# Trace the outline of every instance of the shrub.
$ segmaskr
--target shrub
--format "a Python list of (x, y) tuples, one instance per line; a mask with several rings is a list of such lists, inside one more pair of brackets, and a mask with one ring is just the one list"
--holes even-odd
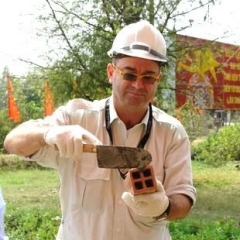
[(221, 130), (214, 134), (210, 134), (205, 140), (199, 143), (195, 146), (193, 146), (193, 159), (198, 161), (202, 161), (216, 166), (224, 164), (230, 161), (240, 161), (240, 147), (239, 149), (240, 141), (240, 127), (239, 123), (234, 125), (228, 126), (223, 127)]

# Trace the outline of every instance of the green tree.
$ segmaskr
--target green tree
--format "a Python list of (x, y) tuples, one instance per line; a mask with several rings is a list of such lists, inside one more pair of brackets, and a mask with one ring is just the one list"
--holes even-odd
[(0, 80), (0, 109), (3, 110), (1, 109), (6, 109), (7, 105), (7, 82), (6, 78), (8, 70), (8, 69), (9, 68), (5, 67), (2, 74), (2, 78)]
[[(32, 73), (31, 72), (26, 76), (22, 77), (18, 77), (13, 75), (10, 75), (11, 82), (13, 87), (13, 97), (16, 103), (21, 115), (21, 120), (23, 121), (27, 120), (31, 118), (36, 118), (43, 117), (44, 113), (44, 86), (43, 84), (45, 79), (43, 74), (36, 71)], [(8, 113), (8, 95), (6, 71), (4, 76), (2, 82), (0, 89), (0, 95), (2, 99), (0, 109)]]
[(13, 122), (8, 119), (8, 114), (7, 109), (1, 109), (0, 112), (0, 153), (4, 152), (3, 142), (7, 133), (14, 127), (16, 126), (16, 123)]
[(18, 89), (19, 93), (21, 92), (21, 97), (19, 100), (19, 107), (21, 111), (22, 120), (24, 121), (30, 119), (42, 118), (44, 115), (44, 86), (43, 84), (44, 80), (44, 76), (40, 75), (35, 72), (31, 73), (29, 73), (25, 79), (19, 79), (19, 83), (21, 83), (21, 85)]

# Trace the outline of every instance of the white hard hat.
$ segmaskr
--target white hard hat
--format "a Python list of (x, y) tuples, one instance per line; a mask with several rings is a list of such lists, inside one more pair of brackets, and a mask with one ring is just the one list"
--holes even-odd
[(125, 55), (129, 56), (142, 58), (146, 59), (165, 63), (167, 62), (166, 55), (166, 43), (160, 31), (147, 21), (142, 19), (141, 21), (134, 23), (128, 25), (119, 31), (112, 45), (112, 48), (108, 52), (109, 57), (113, 58), (119, 55)]

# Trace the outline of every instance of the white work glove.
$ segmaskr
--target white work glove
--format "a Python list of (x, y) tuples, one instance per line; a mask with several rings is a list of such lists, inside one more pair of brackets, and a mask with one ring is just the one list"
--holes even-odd
[(55, 145), (56, 147), (59, 151), (61, 157), (70, 158), (80, 158), (82, 155), (83, 143), (87, 143), (97, 145), (101, 145), (102, 143), (91, 133), (85, 129), (78, 125), (69, 125), (65, 126), (54, 126), (48, 130), (46, 132), (44, 135), (44, 139), (47, 145)]
[(161, 215), (167, 208), (169, 204), (169, 200), (165, 193), (165, 191), (161, 182), (157, 180), (157, 192), (146, 194), (144, 194), (134, 195), (129, 192), (125, 192), (122, 194), (122, 198), (126, 205), (133, 210), (136, 214), (147, 217), (156, 217)]

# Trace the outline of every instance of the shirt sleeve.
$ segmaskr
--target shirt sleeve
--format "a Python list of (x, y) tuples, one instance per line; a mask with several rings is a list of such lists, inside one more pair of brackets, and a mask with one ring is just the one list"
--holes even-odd
[(177, 194), (182, 194), (187, 196), (192, 199), (194, 204), (196, 200), (196, 190), (193, 185), (192, 167), (191, 160), (191, 152), (190, 143), (189, 139), (182, 126), (179, 126), (174, 132), (172, 138), (171, 143), (165, 158), (164, 166), (165, 172), (164, 185), (167, 195), (169, 196)]

